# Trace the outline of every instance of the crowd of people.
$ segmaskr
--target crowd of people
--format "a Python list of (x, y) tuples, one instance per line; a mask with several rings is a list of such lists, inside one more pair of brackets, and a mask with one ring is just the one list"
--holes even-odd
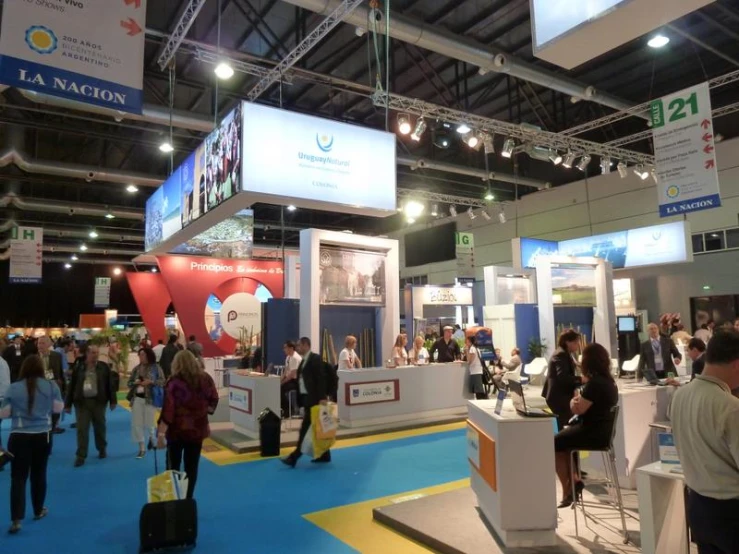
[[(100, 360), (100, 348), (94, 344), (78, 344), (70, 338), (57, 341), (55, 348), (50, 337), (42, 336), (35, 340), (15, 337), (9, 345), (4, 345), (0, 365), (0, 419), (10, 419), (10, 435), (3, 450), (0, 436), (0, 472), (9, 460), (11, 471), (11, 534), (19, 533), (26, 511), (26, 486), (30, 477), (32, 507), (34, 519), (42, 519), (49, 513), (45, 505), (48, 457), (52, 454), (53, 436), (64, 431), (59, 424), (62, 412), (74, 413), (77, 445), (74, 467), (83, 467), (88, 456), (90, 425), (93, 429), (95, 447), (101, 460), (106, 459), (108, 449), (106, 412), (117, 408), (120, 377), (114, 367)], [(167, 448), (167, 469), (180, 470), (183, 465), (188, 477), (187, 498), (193, 498), (203, 440), (209, 436), (208, 416), (214, 413), (219, 399), (215, 383), (206, 372), (202, 357), (202, 347), (192, 336), (185, 349), (173, 335), (166, 346), (159, 348), (159, 361), (154, 349), (148, 346), (138, 349), (139, 363), (133, 370), (127, 384), (127, 399), (132, 410), (131, 425), (132, 440), (138, 447), (136, 458), (144, 458), (147, 448)], [(157, 420), (156, 407), (162, 408)]]

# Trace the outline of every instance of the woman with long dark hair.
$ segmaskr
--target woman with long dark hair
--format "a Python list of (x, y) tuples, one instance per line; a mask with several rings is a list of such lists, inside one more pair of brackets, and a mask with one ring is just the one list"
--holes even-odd
[(139, 445), (137, 460), (145, 457), (147, 444), (153, 445), (155, 434), (155, 411), (153, 392), (155, 386), (162, 387), (165, 381), (164, 373), (156, 363), (156, 356), (152, 348), (140, 348), (138, 353), (140, 363), (134, 368), (128, 382), (129, 393), (128, 398), (131, 404), (131, 418), (132, 440)]
[(556, 416), (560, 431), (566, 425), (573, 415), (570, 408), (570, 402), (577, 388), (581, 383), (580, 379), (576, 374), (576, 363), (573, 357), (580, 347), (580, 334), (573, 329), (568, 329), (561, 334), (558, 341), (558, 349), (549, 362), (547, 378), (542, 391), (542, 395), (546, 400), (547, 405)]
[(601, 344), (593, 343), (584, 349), (582, 359), (582, 378), (584, 385), (581, 394), (576, 394), (570, 402), (570, 411), (577, 416), (577, 421), (561, 430), (555, 437), (556, 471), (563, 489), (563, 500), (558, 507), (569, 507), (575, 500), (572, 495), (572, 479), (575, 480), (576, 495), (580, 495), (584, 487), (578, 469), (570, 466), (570, 451), (607, 448), (611, 439), (612, 421), (611, 409), (618, 403), (618, 390), (610, 370), (611, 362), (609, 353)]
[(10, 437), (8, 443), (8, 451), (13, 457), (11, 461), (11, 487), (10, 492), (11, 522), (9, 533), (14, 534), (21, 530), (21, 521), (25, 518), (26, 484), (30, 474), (31, 488), (31, 496), (35, 520), (43, 519), (49, 512), (44, 506), (47, 486), (46, 479), (52, 413), (60, 414), (64, 407), (59, 387), (55, 382), (46, 380), (43, 363), (39, 355), (31, 355), (25, 359), (21, 367), (19, 380), (11, 385), (6, 394), (0, 409), (0, 418), (10, 418), (12, 423)]

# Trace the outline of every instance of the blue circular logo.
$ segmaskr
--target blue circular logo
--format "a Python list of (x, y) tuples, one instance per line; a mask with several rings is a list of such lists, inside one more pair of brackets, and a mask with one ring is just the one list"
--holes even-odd
[(57, 37), (52, 30), (47, 27), (38, 25), (34, 25), (27, 29), (25, 36), (25, 40), (28, 46), (37, 53), (44, 54), (51, 54), (57, 49), (58, 43)]
[(667, 189), (666, 193), (668, 197), (669, 198), (673, 199), (679, 196), (680, 192), (680, 188), (676, 185), (672, 185), (667, 188)]
[(334, 141), (333, 135), (329, 136), (328, 135), (316, 134), (316, 142), (319, 149), (324, 152), (330, 152), (332, 149)]

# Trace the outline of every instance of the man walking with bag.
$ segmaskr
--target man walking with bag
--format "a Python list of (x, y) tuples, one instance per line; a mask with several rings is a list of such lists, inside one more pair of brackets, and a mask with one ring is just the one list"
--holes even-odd
[[(311, 412), (313, 407), (319, 405), (325, 405), (327, 401), (326, 376), (323, 362), (319, 355), (311, 352), (311, 342), (309, 338), (303, 337), (298, 341), (297, 350), (302, 357), (302, 361), (297, 372), (297, 376), (301, 406), (304, 408), (304, 415), (299, 434), (298, 442), (295, 449), (288, 457), (280, 459), (284, 464), (294, 468), (298, 460), (302, 456), (301, 450), (302, 444), (311, 426)], [(327, 463), (331, 461), (330, 450), (327, 450), (323, 455), (311, 461), (317, 463)]]

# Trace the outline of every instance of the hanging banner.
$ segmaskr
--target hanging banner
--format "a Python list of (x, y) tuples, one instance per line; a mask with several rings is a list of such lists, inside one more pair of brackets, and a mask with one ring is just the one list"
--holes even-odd
[(98, 277), (95, 278), (94, 301), (94, 306), (97, 308), (108, 308), (110, 301), (111, 278)]
[(473, 233), (461, 232), (456, 232), (456, 245), (457, 275), (458, 278), (475, 278), (474, 259), (474, 237)]
[(28, 283), (41, 284), (42, 278), (43, 228), (34, 227), (19, 227), (12, 228), (10, 244), (10, 259), (9, 280), (10, 284)]
[(667, 217), (721, 206), (709, 88), (707, 82), (652, 102), (650, 107), (658, 182), (660, 217)]
[(141, 113), (145, 35), (146, 0), (5, 0), (3, 4), (2, 25), (0, 32), (0, 83), (126, 112)]

